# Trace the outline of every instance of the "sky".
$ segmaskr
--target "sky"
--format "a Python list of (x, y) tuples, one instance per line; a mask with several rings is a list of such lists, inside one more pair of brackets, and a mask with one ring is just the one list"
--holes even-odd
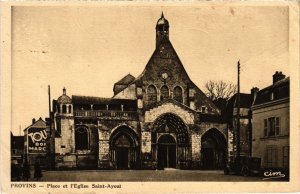
[(169, 35), (171, 41), (190, 78), (198, 87), (204, 91), (204, 84), (210, 80), (222, 80), (228, 82), (236, 83), (237, 77), (236, 63), (240, 59), (241, 67), (241, 92), (249, 93), (252, 87), (264, 88), (272, 83), (272, 75), (277, 71), (281, 71), (289, 77), (289, 21), (288, 7), (266, 6), (233, 6), (229, 4), (209, 6), (199, 4), (191, 6), (183, 4), (182, 6), (162, 5), (143, 6), (121, 5), (75, 6), (14, 6), (12, 12), (12, 130), (15, 135), (20, 135), (20, 131), (30, 125), (32, 118), (48, 117), (48, 85), (51, 85), (51, 99), (57, 99), (62, 93), (62, 88), (66, 87), (67, 95), (82, 95), (104, 97), (111, 97), (113, 93), (113, 84), (129, 73), (136, 77), (143, 71), (155, 48), (155, 29), (156, 23), (163, 11), (170, 24)]

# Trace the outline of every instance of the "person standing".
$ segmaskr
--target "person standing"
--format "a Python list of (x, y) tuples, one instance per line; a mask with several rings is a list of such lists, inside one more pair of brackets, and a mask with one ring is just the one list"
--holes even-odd
[(35, 177), (36, 181), (39, 181), (40, 180), (42, 176), (42, 172), (39, 160), (36, 160), (34, 167), (34, 179)]
[(27, 160), (25, 160), (25, 162), (23, 166), (23, 177), (25, 181), (29, 181), (28, 180), (30, 177), (30, 167)]

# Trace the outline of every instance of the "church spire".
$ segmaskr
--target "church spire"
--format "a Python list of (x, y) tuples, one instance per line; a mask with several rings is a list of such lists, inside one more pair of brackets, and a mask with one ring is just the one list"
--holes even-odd
[(163, 38), (164, 37), (169, 38), (169, 23), (167, 19), (166, 20), (162, 11), (161, 17), (158, 19), (156, 27), (156, 48), (160, 45), (161, 41)]

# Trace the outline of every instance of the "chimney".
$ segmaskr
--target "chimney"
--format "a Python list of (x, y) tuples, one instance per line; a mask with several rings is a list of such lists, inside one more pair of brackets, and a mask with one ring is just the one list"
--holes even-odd
[(32, 124), (34, 124), (36, 121), (34, 117), (32, 120)]
[(285, 78), (285, 76), (286, 75), (282, 74), (281, 70), (279, 73), (277, 70), (273, 76), (273, 84)]
[(256, 97), (259, 90), (259, 88), (255, 87), (254, 86), (251, 90), (251, 95), (253, 99), (253, 101), (254, 101)]

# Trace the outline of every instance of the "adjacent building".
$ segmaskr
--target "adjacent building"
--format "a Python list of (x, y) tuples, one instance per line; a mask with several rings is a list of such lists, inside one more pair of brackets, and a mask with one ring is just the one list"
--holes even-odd
[(241, 137), (239, 138), (240, 146), (240, 156), (251, 156), (252, 122), (251, 124), (252, 116), (251, 111), (251, 107), (253, 103), (255, 92), (257, 92), (258, 88), (254, 88), (251, 90), (251, 94), (240, 93), (240, 131), (238, 135), (237, 132), (237, 123), (238, 119), (237, 114), (237, 95), (239, 94), (234, 94), (228, 101), (223, 115), (228, 125), (228, 159), (231, 160), (236, 157), (237, 151), (237, 135)]
[(23, 163), (24, 151), (24, 136), (14, 136), (11, 132), (11, 157), (12, 163), (18, 164), (22, 164)]
[(47, 155), (50, 152), (48, 151), (49, 145), (49, 130), (47, 130), (46, 123), (42, 118), (37, 119), (39, 120), (33, 119), (32, 120), (32, 124), (26, 128), (24, 130), (24, 158), (30, 165), (34, 165), (37, 159), (45, 169), (46, 168), (47, 168), (49, 164), (48, 160)]
[(252, 148), (252, 155), (255, 157), (260, 157), (262, 160), (262, 168), (278, 168), (289, 169), (289, 137), (290, 127), (289, 123), (290, 113), (289, 84), (289, 77), (287, 78), (280, 72), (276, 72), (273, 76), (273, 84), (259, 91), (256, 96), (252, 109), (253, 118), (252, 123), (253, 127)]

